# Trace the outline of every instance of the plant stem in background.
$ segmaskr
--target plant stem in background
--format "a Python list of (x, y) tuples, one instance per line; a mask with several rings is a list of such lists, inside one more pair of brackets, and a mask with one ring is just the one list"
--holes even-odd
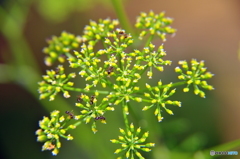
[(128, 18), (124, 9), (122, 0), (111, 0), (113, 7), (116, 13), (121, 25), (123, 28), (124, 29), (129, 33), (131, 33), (134, 37), (134, 32), (132, 28)]
[(205, 156), (209, 156), (209, 154), (211, 150), (218, 151), (228, 151), (232, 150), (231, 151), (235, 149), (240, 147), (240, 139), (232, 141), (231, 141), (227, 143), (226, 143), (216, 146), (213, 147), (203, 151), (203, 153)]
[[(19, 66), (29, 66), (35, 70), (33, 71), (38, 71), (39, 73), (39, 69), (36, 61), (31, 53), (30, 47), (29, 47), (27, 42), (23, 35), (23, 31), (28, 12), (29, 7), (26, 7), (22, 8), (18, 5), (14, 5), (10, 10), (10, 14), (8, 15), (8, 14), (1, 6), (0, 9), (0, 14), (4, 15), (6, 17), (5, 22), (2, 27), (2, 32), (5, 37), (7, 40), (14, 58), (14, 63), (16, 66), (16, 68), (19, 68)], [(9, 16), (10, 15), (14, 15), (18, 17), (15, 17)], [(14, 14), (13, 12), (17, 12), (19, 14)]]

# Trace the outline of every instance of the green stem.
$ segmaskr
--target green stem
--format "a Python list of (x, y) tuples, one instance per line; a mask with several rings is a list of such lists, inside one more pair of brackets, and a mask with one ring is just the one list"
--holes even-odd
[(89, 93), (93, 93), (97, 91), (98, 92), (101, 94), (109, 94), (110, 92), (109, 91), (105, 91), (93, 90), (87, 90), (79, 88), (68, 87), (64, 87), (64, 90), (72, 91), (79, 92)]
[(132, 119), (136, 122), (133, 123), (138, 123), (138, 120), (141, 119), (141, 115), (137, 113), (135, 113), (135, 112), (131, 106), (130, 107), (129, 101), (127, 104), (129, 109), (129, 113), (132, 115), (130, 116), (134, 118)]
[[(105, 38), (102, 38), (101, 41), (104, 48), (105, 49), (109, 48), (108, 47), (104, 41), (105, 41)], [(108, 58), (109, 58), (109, 57), (108, 56)]]
[[(173, 87), (174, 87), (186, 84), (186, 81), (181, 81), (179, 82), (174, 83), (170, 86)], [(164, 84), (166, 85), (162, 85), (161, 88), (164, 88), (168, 86), (168, 84)]]
[[(212, 158), (208, 156), (210, 156), (210, 152), (211, 150), (218, 151), (232, 151), (230, 150), (238, 149), (240, 146), (240, 139), (236, 139), (238, 140), (231, 141), (227, 143), (226, 143), (216, 146), (210, 148), (202, 151), (200, 153), (204, 156), (206, 157), (204, 158)], [(195, 153), (191, 155), (192, 156), (186, 157), (184, 158), (192, 159), (195, 154)]]
[[(148, 47), (148, 46), (153, 39), (154, 37), (154, 35), (150, 35), (147, 41), (144, 46), (144, 47)], [(143, 60), (139, 60), (135, 63), (138, 64)], [(146, 70), (148, 68), (149, 67), (145, 67)], [(145, 70), (143, 71), (141, 72), (143, 73)]]
[[(80, 124), (83, 122), (79, 121), (73, 124), (72, 125), (76, 126), (76, 127), (80, 125)], [(65, 130), (70, 130), (68, 129), (67, 129)]]
[(150, 35), (146, 43), (145, 42), (145, 47), (149, 47), (148, 46), (153, 39), (154, 38), (154, 34), (152, 35)]
[(83, 122), (80, 121), (78, 122), (77, 122), (74, 124), (73, 125), (77, 127), (79, 125)]
[(16, 66), (16, 68), (20, 69), (24, 66), (29, 66), (35, 70), (35, 71), (40, 72), (35, 59), (31, 53), (30, 47), (29, 46), (26, 40), (23, 35), (23, 30), (27, 15), (28, 15), (28, 11), (29, 7), (25, 6), (23, 10), (20, 6), (16, 4), (11, 8), (10, 13), (11, 16), (13, 13), (11, 12), (16, 12), (19, 14), (14, 14), (17, 17), (15, 17), (9, 16), (7, 12), (1, 7), (0, 8), (0, 15), (5, 16), (5, 21), (1, 31), (7, 40), (10, 47), (12, 54), (13, 52), (14, 63)]
[(205, 155), (209, 155), (209, 153), (211, 150), (218, 151), (228, 151), (236, 149), (240, 147), (240, 139), (232, 141), (222, 144), (223, 145), (220, 145), (216, 146), (203, 151), (203, 152)]
[(126, 112), (124, 111), (124, 107), (127, 106), (125, 98), (122, 102), (122, 107), (123, 115), (125, 126), (127, 131), (129, 131), (129, 124)]
[[(142, 74), (150, 67), (147, 66), (141, 71), (140, 76), (142, 76)], [(136, 86), (137, 83), (133, 83), (132, 87)], [(138, 64), (142, 61), (139, 60), (135, 63)], [(132, 72), (132, 76), (134, 73), (135, 72)]]
[[(186, 81), (183, 81), (179, 82), (173, 83), (171, 87), (174, 87), (186, 84)], [(142, 95), (142, 92), (146, 92), (149, 90), (147, 89), (143, 89), (139, 90), (140, 91), (135, 93), (141, 95)], [(166, 85), (162, 85), (161, 88), (164, 88), (168, 86), (168, 84), (164, 84)], [(156, 87), (157, 87), (157, 86), (156, 85)]]
[[(140, 72), (140, 76), (142, 76), (142, 74), (150, 67), (146, 65), (144, 69)], [(140, 60), (138, 60), (137, 63), (138, 64), (142, 61)]]
[(129, 19), (128, 19), (125, 11), (123, 5), (122, 1), (124, 0), (111, 0), (113, 7), (116, 13), (121, 25), (127, 32), (132, 33), (133, 36), (134, 34), (134, 32), (130, 24)]

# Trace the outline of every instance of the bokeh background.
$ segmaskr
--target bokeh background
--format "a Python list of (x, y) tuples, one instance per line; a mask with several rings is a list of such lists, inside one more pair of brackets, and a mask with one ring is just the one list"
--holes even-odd
[[(0, 0), (0, 7), (0, 112), (0, 158), (7, 159), (46, 159), (57, 158), (88, 159), (117, 158), (113, 153), (118, 146), (111, 144), (109, 140), (118, 136), (118, 127), (123, 127), (122, 118), (119, 112), (106, 114), (108, 125), (100, 125), (98, 134), (93, 135), (88, 124), (80, 126), (77, 131), (72, 131), (75, 141), (63, 141), (58, 157), (53, 157), (50, 152), (41, 152), (42, 143), (37, 143), (35, 133), (38, 128), (38, 122), (44, 116), (48, 116), (49, 112), (55, 109), (65, 110), (74, 109), (75, 97), (66, 100), (61, 97), (52, 102), (38, 100), (37, 85), (39, 75), (44, 73), (47, 68), (43, 63), (44, 55), (41, 48), (47, 46), (45, 39), (54, 35), (59, 35), (64, 30), (81, 36), (84, 26), (89, 23), (89, 19), (96, 20), (100, 18), (117, 18), (110, 0), (70, 0), (66, 1), (54, 0)], [(194, 152), (205, 149), (240, 138), (240, 128), (239, 123), (240, 115), (240, 59), (238, 54), (240, 46), (240, 0), (203, 0), (199, 1), (185, 0), (171, 0), (167, 1), (161, 0), (133, 0), (129, 1), (124, 0), (124, 7), (132, 25), (140, 12), (147, 12), (152, 10), (156, 13), (165, 11), (167, 16), (174, 18), (173, 27), (178, 29), (175, 37), (169, 37), (164, 47), (168, 54), (166, 58), (173, 61), (172, 66), (168, 67), (164, 73), (158, 76), (165, 81), (176, 81), (176, 75), (173, 71), (179, 60), (190, 60), (194, 58), (205, 61), (209, 71), (216, 75), (208, 82), (215, 87), (215, 91), (207, 92), (207, 99), (201, 99), (191, 93), (180, 93), (175, 95), (176, 99), (182, 101), (182, 108), (173, 108), (175, 116), (164, 115), (165, 119), (161, 123), (157, 123), (156, 119), (151, 112), (146, 114), (138, 112), (143, 119), (139, 123), (144, 129), (150, 131), (150, 141), (158, 144), (147, 158), (159, 159), (178, 158), (185, 152)], [(218, 158), (239, 158), (239, 156), (223, 156)], [(195, 158), (201, 158), (201, 153), (195, 153)], [(154, 41), (160, 45), (162, 41)]]

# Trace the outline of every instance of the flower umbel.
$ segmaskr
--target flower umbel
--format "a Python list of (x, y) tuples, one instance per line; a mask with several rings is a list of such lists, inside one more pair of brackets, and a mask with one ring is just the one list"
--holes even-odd
[(117, 20), (112, 20), (108, 18), (109, 19), (101, 19), (97, 22), (91, 20), (89, 25), (87, 25), (84, 29), (84, 33), (83, 37), (84, 41), (90, 41), (94, 42), (91, 44), (95, 44), (95, 40), (97, 41), (105, 38), (109, 32), (110, 32), (115, 29), (115, 28), (119, 23), (120, 22), (116, 19)]
[(172, 18), (164, 17), (165, 15), (165, 13), (163, 12), (159, 14), (156, 14), (152, 11), (151, 10), (148, 14), (146, 13), (141, 13), (139, 17), (137, 19), (137, 23), (135, 24), (136, 28), (145, 29), (140, 33), (139, 38), (142, 39), (146, 34), (150, 33), (150, 35), (154, 35), (156, 34), (164, 41), (166, 41), (166, 34), (172, 34), (176, 32), (176, 29), (174, 29), (170, 26), (169, 26), (173, 21), (173, 19)]
[(139, 65), (137, 64), (142, 63), (146, 63), (140, 65), (141, 67), (140, 69), (149, 68), (149, 72), (148, 70), (147, 75), (151, 80), (153, 73), (153, 67), (157, 69), (157, 70), (161, 72), (164, 70), (163, 66), (166, 65), (171, 65), (171, 61), (169, 60), (163, 60), (163, 56), (164, 58), (166, 56), (166, 52), (164, 50), (163, 45), (159, 46), (159, 47), (156, 52), (154, 49), (155, 49), (155, 45), (154, 45), (151, 43), (150, 42), (148, 46), (143, 48), (143, 51), (135, 50), (134, 53), (132, 53), (129, 55), (135, 57), (136, 61), (135, 68), (139, 69)]
[(141, 159), (144, 159), (144, 157), (137, 151), (141, 150), (147, 152), (151, 151), (150, 147), (151, 149), (156, 144), (152, 143), (144, 143), (146, 140), (149, 134), (150, 133), (146, 132), (141, 136), (143, 137), (139, 137), (141, 132), (141, 128), (139, 127), (138, 129), (134, 130), (134, 125), (132, 124), (130, 124), (129, 130), (124, 130), (120, 128), (120, 133), (124, 136), (119, 136), (118, 139), (119, 140), (115, 139), (110, 140), (112, 143), (121, 144), (122, 148), (117, 149), (114, 153), (117, 154), (121, 152), (125, 151), (125, 154), (126, 158), (134, 158), (134, 156), (136, 156)]
[(65, 32), (61, 32), (63, 33), (59, 36), (60, 37), (54, 36), (50, 39), (47, 40), (49, 46), (44, 48), (43, 51), (44, 53), (48, 55), (45, 59), (45, 64), (48, 66), (50, 66), (57, 60), (62, 63), (66, 60), (67, 57), (71, 57), (71, 56), (70, 52), (74, 49), (78, 48), (81, 42), (82, 42), (82, 38), (80, 36), (76, 36), (73, 34)]
[(147, 101), (152, 104), (149, 105), (144, 107), (142, 110), (145, 111), (149, 109), (154, 106), (156, 106), (155, 112), (154, 113), (156, 117), (157, 115), (158, 122), (161, 122), (163, 118), (161, 114), (161, 108), (163, 108), (168, 114), (173, 115), (173, 113), (170, 109), (166, 108), (166, 105), (175, 105), (180, 107), (181, 106), (181, 102), (180, 101), (176, 101), (168, 100), (169, 97), (173, 95), (176, 91), (175, 89), (170, 90), (171, 86), (172, 88), (172, 83), (168, 84), (163, 87), (162, 83), (161, 81), (158, 82), (158, 86), (154, 87), (152, 87), (148, 84), (146, 84), (146, 86), (150, 93), (144, 93), (144, 96), (148, 98)]
[(180, 75), (177, 77), (181, 80), (186, 81), (187, 85), (183, 90), (184, 92), (188, 92), (189, 90), (190, 85), (193, 85), (194, 89), (194, 93), (199, 96), (205, 98), (205, 93), (201, 90), (198, 88), (201, 87), (208, 90), (213, 90), (214, 88), (214, 87), (208, 84), (206, 80), (212, 78), (214, 75), (212, 73), (208, 72), (206, 72), (207, 68), (205, 67), (204, 66), (204, 61), (202, 61), (198, 62), (196, 59), (192, 59), (191, 61), (191, 65), (190, 67), (186, 61), (179, 61), (179, 65), (180, 64), (182, 68), (178, 67), (175, 68), (175, 72), (179, 73)]
[(69, 129), (73, 129), (77, 126), (70, 125), (64, 128), (63, 127), (65, 124), (66, 120), (64, 116), (60, 116), (59, 114), (60, 112), (56, 110), (52, 112), (51, 113), (51, 118), (45, 117), (44, 116), (42, 120), (39, 121), (40, 130), (39, 128), (36, 132), (36, 135), (38, 135), (37, 140), (37, 141), (42, 142), (44, 142), (44, 144), (42, 147), (42, 151), (48, 150), (52, 150), (52, 154), (55, 155), (57, 155), (61, 146), (61, 143), (59, 138), (62, 137), (68, 140), (72, 140), (73, 138), (70, 134), (66, 135), (66, 131)]
[(76, 118), (81, 119), (84, 121), (85, 121), (86, 124), (90, 122), (92, 118), (94, 120), (92, 124), (92, 130), (95, 134), (97, 132), (96, 123), (97, 120), (99, 120), (103, 123), (106, 124), (106, 121), (104, 115), (106, 111), (114, 111), (114, 107), (110, 107), (108, 102), (104, 100), (101, 101), (100, 104), (96, 102), (98, 102), (98, 97), (99, 93), (98, 92), (94, 92), (96, 93), (90, 97), (84, 94), (81, 95), (81, 102), (76, 103), (76, 106), (82, 109), (81, 111), (81, 115), (77, 116), (76, 117)]
[(47, 73), (47, 75), (43, 75), (43, 79), (45, 80), (38, 83), (40, 86), (38, 90), (41, 95), (40, 94), (40, 99), (44, 99), (49, 96), (50, 97), (49, 99), (50, 101), (54, 100), (58, 92), (62, 91), (65, 98), (69, 98), (70, 96), (69, 92), (66, 90), (64, 89), (66, 88), (70, 88), (72, 87), (74, 83), (73, 82), (69, 82), (70, 79), (75, 78), (75, 73), (71, 73), (67, 75), (64, 73), (64, 69), (62, 65), (60, 65), (55, 69), (57, 70), (50, 70), (46, 71)]

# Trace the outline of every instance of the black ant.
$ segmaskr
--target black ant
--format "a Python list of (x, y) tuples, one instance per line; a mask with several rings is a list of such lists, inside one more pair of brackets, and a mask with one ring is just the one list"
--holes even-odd
[(124, 38), (127, 38), (128, 36), (124, 31), (120, 31), (118, 32), (119, 34), (124, 36)]
[(110, 75), (113, 71), (114, 67), (110, 66), (107, 70), (108, 75)]
[(69, 115), (70, 119), (73, 119), (75, 117), (73, 113), (69, 111), (65, 111), (65, 113)]
[(99, 116), (94, 119), (96, 120), (106, 120), (106, 118), (102, 116)]
[(119, 31), (120, 36), (121, 35), (125, 34), (125, 32), (123, 31)]
[(92, 95), (90, 99), (90, 104), (92, 105), (94, 101), (95, 97), (95, 95)]
[(78, 95), (77, 98), (77, 102), (81, 102), (82, 100), (81, 95)]
[(60, 70), (60, 68), (56, 67), (55, 70), (55, 74), (59, 74)]
[(61, 54), (60, 57), (66, 59), (68, 57), (64, 54)]

